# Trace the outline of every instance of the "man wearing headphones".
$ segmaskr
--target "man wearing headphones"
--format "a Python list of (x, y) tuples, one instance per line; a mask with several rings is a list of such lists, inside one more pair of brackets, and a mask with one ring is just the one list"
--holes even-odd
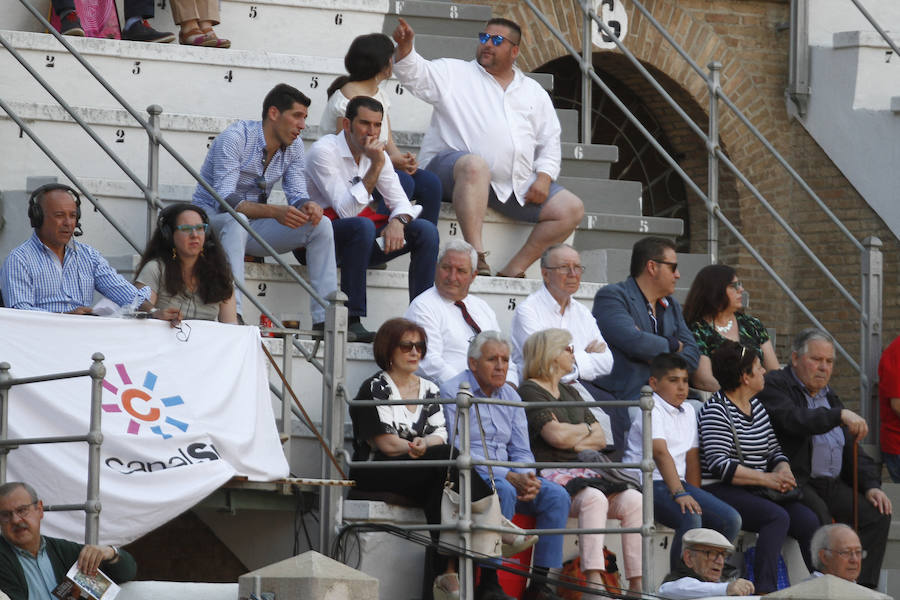
[(131, 305), (152, 313), (153, 317), (167, 320), (178, 320), (177, 310), (156, 311), (149, 300), (151, 290), (147, 288), (139, 290), (114, 270), (96, 249), (73, 240), (73, 236), (81, 235), (80, 219), (81, 215), (80, 198), (75, 190), (64, 184), (52, 183), (37, 188), (29, 198), (28, 214), (34, 233), (27, 241), (14, 249), (7, 258), (0, 273), (5, 306), (17, 309), (76, 314), (90, 314), (95, 290), (121, 306)]

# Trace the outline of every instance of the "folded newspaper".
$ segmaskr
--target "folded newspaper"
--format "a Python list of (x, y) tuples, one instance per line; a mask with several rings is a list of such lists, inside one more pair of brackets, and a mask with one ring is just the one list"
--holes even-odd
[(62, 600), (92, 599), (97, 600), (113, 600), (119, 592), (120, 587), (109, 578), (106, 574), (99, 570), (96, 575), (90, 576), (80, 571), (76, 563), (69, 570), (66, 575), (66, 580), (62, 581), (52, 592), (53, 597)]

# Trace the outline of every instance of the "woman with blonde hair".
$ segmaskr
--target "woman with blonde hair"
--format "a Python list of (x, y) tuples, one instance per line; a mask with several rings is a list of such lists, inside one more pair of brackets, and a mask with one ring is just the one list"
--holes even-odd
[[(639, 527), (642, 522), (642, 496), (618, 471), (606, 469), (593, 470), (588, 468), (552, 468), (541, 470), (541, 476), (565, 487), (572, 497), (570, 516), (576, 516), (580, 528), (604, 528), (608, 517), (618, 518), (624, 527)], [(605, 450), (609, 440), (586, 405), (539, 408), (526, 408), (532, 451), (538, 462), (597, 462), (599, 453)], [(559, 380), (573, 370), (575, 362), (571, 333), (562, 329), (548, 329), (532, 334), (524, 343), (525, 379), (518, 390), (523, 402), (583, 402), (581, 395), (573, 388)], [(601, 585), (600, 569), (604, 571), (603, 534), (586, 534), (579, 536), (581, 565), (589, 584)], [(625, 534), (622, 538), (625, 576), (632, 591), (641, 590), (641, 538), (639, 534)]]

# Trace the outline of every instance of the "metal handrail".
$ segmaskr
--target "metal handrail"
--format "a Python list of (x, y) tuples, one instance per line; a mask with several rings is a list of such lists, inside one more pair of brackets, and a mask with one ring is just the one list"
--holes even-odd
[(892, 49), (895, 54), (900, 58), (900, 48), (890, 37), (887, 33), (877, 22), (864, 6), (857, 0), (850, 0), (887, 43)]
[[(581, 401), (531, 402), (504, 400), (497, 398), (474, 397), (467, 382), (462, 382), (455, 398), (384, 400), (344, 400), (349, 407), (364, 407), (415, 404), (452, 404), (456, 406), (459, 419), (456, 447), (460, 450), (457, 459), (428, 460), (428, 465), (438, 467), (457, 465), (460, 479), (460, 518), (456, 524), (394, 525), (397, 529), (407, 531), (459, 531), (463, 540), (460, 570), (460, 600), (469, 600), (472, 596), (471, 532), (477, 530), (510, 533), (510, 529), (478, 525), (471, 522), (471, 488), (470, 479), (475, 473), (474, 466), (499, 466), (511, 468), (588, 468), (600, 470), (612, 468), (633, 468), (641, 470), (644, 481), (651, 481), (655, 464), (652, 458), (652, 426), (651, 413), (654, 403), (651, 387), (642, 387), (640, 400), (634, 401), (617, 400), (602, 403)], [(642, 412), (642, 460), (638, 462), (610, 462), (598, 463), (537, 461), (531, 462), (494, 460), (473, 458), (470, 453), (470, 414), (469, 407), (474, 404), (510, 406), (524, 410), (530, 408), (591, 407), (614, 407), (639, 406)], [(642, 537), (642, 584), (644, 592), (650, 592), (653, 579), (651, 537), (655, 531), (652, 486), (645, 484), (642, 488), (642, 523), (641, 527), (565, 528), (540, 528), (521, 530), (528, 535), (639, 533)], [(345, 460), (349, 468), (375, 469), (394, 468), (422, 468), (421, 460), (359, 461), (352, 460), (344, 448), (339, 453)]]
[[(7, 362), (0, 362), (0, 484), (6, 482), (8, 452), (22, 445), (57, 443), (86, 442), (88, 446), (88, 471), (85, 502), (80, 504), (63, 504), (51, 506), (44, 506), (44, 510), (66, 511), (83, 510), (85, 514), (85, 543), (97, 545), (99, 537), (99, 521), (101, 508), (100, 493), (100, 454), (103, 438), (101, 424), (102, 381), (106, 374), (106, 369), (103, 363), (104, 355), (98, 352), (92, 355), (92, 364), (87, 370), (18, 378), (13, 378), (10, 372), (11, 365)], [(82, 377), (91, 377), (91, 401), (89, 427), (87, 434), (31, 438), (8, 439), (9, 415), (8, 417), (9, 392), (12, 386)]]
[[(687, 174), (613, 92), (592, 70), (587, 71), (587, 61), (583, 59), (557, 28), (541, 12), (531, 0), (523, 0), (536, 16), (579, 63), (585, 73), (613, 102), (642, 134), (694, 193), (704, 202), (711, 214), (715, 216), (763, 268), (788, 297), (815, 326), (823, 330), (827, 330), (768, 263), (722, 212)], [(860, 365), (839, 342), (835, 341), (835, 348), (861, 376), (866, 377)], [(611, 38), (617, 39), (601, 21), (600, 25)], [(686, 118), (687, 122), (696, 126), (691, 119)], [(684, 112), (677, 106), (676, 111)]]

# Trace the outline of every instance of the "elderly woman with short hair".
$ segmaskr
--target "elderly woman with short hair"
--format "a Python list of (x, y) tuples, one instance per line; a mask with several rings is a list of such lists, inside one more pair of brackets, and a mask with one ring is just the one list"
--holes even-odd
[[(577, 516), (579, 528), (606, 528), (607, 516), (620, 519), (623, 527), (640, 527), (642, 523), (642, 496), (634, 487), (611, 478), (609, 471), (584, 468), (554, 468), (541, 470), (541, 476), (565, 487), (572, 497), (570, 516)], [(580, 462), (583, 451), (604, 451), (607, 445), (606, 435), (586, 405), (526, 409), (532, 450), (538, 462)], [(534, 333), (524, 342), (523, 353), (525, 362), (524, 381), (518, 390), (523, 402), (583, 402), (579, 393), (569, 385), (560, 381), (562, 377), (572, 371), (575, 361), (570, 331), (562, 329), (548, 329)], [(581, 566), (589, 583), (597, 585), (602, 583), (600, 571), (605, 569), (603, 550), (604, 534), (579, 535)], [(641, 591), (641, 534), (623, 534), (624, 573), (632, 591)]]

